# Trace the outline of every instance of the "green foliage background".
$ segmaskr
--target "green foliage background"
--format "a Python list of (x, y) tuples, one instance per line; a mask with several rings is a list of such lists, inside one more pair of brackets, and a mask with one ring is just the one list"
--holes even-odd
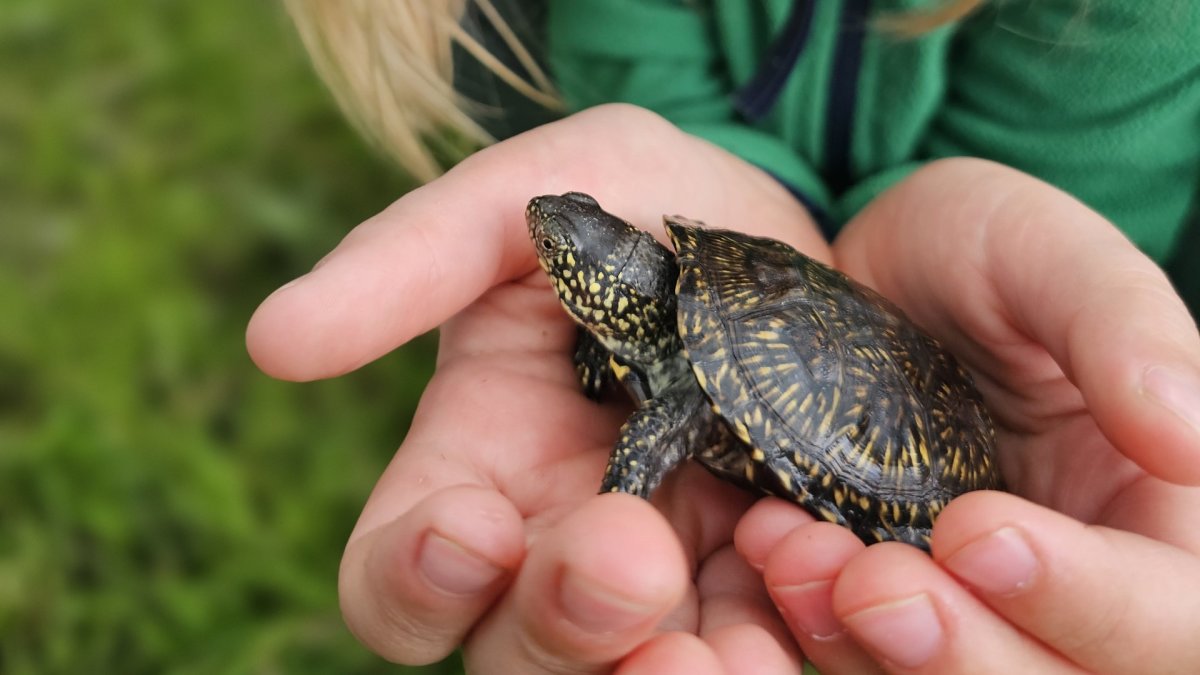
[(449, 673), (461, 670), (455, 661), (427, 669), (404, 669), (384, 663), (353, 641), (338, 615), (335, 582), (340, 552), (362, 502), (402, 436), (433, 362), (432, 342), (422, 339), (358, 373), (330, 382), (299, 385), (272, 381), (256, 371), (243, 350), (243, 327), (256, 304), (277, 286), (304, 272), (352, 226), (405, 192), (411, 183), (361, 145), (317, 82), (281, 8), (273, 2), (3, 0), (0, 4), (0, 544), (0, 671), (12, 675), (63, 673)]
[(457, 660), (422, 670), (386, 665), (352, 640), (338, 616), (335, 580), (342, 545), (373, 482), (401, 438), (432, 365), (433, 342), (421, 339), (360, 372), (334, 381), (299, 385), (272, 381), (256, 371), (243, 350), (243, 326), (258, 302), (277, 286), (305, 271), (350, 228), (410, 188), (412, 183), (364, 148), (315, 79), (282, 10), (273, 2), (185, 2), (181, 0), (2, 0), (0, 18), (0, 672), (12, 675), (71, 673), (346, 673), (457, 673)]

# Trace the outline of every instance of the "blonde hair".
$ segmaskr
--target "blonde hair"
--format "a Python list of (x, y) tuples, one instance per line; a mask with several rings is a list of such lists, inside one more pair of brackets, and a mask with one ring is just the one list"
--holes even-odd
[[(428, 182), (442, 173), (444, 166), (495, 140), (478, 121), (483, 106), (457, 93), (454, 84), (454, 49), (461, 49), (514, 90), (548, 109), (562, 109), (561, 99), (544, 71), (491, 0), (283, 0), (318, 71), (346, 115), (366, 137), (417, 179)], [(946, 0), (932, 9), (883, 17), (876, 22), (883, 29), (904, 36), (914, 36), (966, 17), (987, 0)], [(525, 74), (519, 74), (490, 52), (477, 37), (463, 27), (462, 18), (471, 7), (510, 51)]]

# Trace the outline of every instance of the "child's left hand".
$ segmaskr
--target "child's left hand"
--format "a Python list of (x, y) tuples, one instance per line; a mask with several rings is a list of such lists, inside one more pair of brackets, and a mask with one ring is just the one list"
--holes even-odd
[(943, 673), (1034, 672), (1165, 673), (1200, 672), (1200, 487), (1200, 456), (1200, 345), (1195, 324), (1161, 272), (1101, 217), (1053, 188), (1012, 170), (974, 160), (949, 160), (929, 166), (876, 201), (834, 243), (839, 267), (883, 292), (944, 341), (972, 369), (1000, 428), (1000, 461), (1013, 494), (982, 492), (960, 497), (945, 510), (934, 529), (932, 558), (901, 543), (865, 547), (847, 530), (819, 522), (776, 499), (760, 502), (742, 519), (735, 538), (741, 553), (764, 573), (768, 588), (807, 657), (826, 675), (864, 672)]

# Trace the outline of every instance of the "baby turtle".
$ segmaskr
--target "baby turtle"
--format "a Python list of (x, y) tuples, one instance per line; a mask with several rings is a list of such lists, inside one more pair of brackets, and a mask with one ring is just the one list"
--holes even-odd
[(992, 422), (970, 377), (949, 353), (881, 295), (780, 242), (731, 231), (715, 230), (678, 216), (663, 218), (675, 254), (647, 233), (602, 210), (593, 197), (575, 192), (533, 198), (525, 215), (539, 259), (568, 314), (582, 327), (575, 360), (586, 394), (597, 398), (615, 378), (639, 405), (621, 430), (600, 489), (648, 497), (669, 471), (690, 457), (720, 477), (798, 503), (817, 517), (849, 527), (866, 544), (895, 539), (927, 549), (933, 520), (949, 500), (969, 490), (999, 488)]

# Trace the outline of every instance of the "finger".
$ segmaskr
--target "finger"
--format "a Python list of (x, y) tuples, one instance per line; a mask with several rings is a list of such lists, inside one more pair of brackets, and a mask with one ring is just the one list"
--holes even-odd
[(762, 578), (729, 545), (709, 555), (701, 567), (696, 581), (701, 607), (699, 635), (713, 647), (728, 673), (796, 673), (801, 667), (801, 654), (767, 593)]
[(833, 587), (833, 610), (853, 638), (889, 672), (921, 673), (998, 673), (1081, 673), (1081, 670), (999, 617), (918, 549), (898, 542), (874, 545), (847, 563)]
[(248, 326), (247, 343), (252, 358), (265, 371), (279, 378), (305, 380), (338, 375), (372, 360), (451, 317), (494, 285), (536, 269), (523, 218), (525, 203), (538, 194), (576, 190), (589, 191), (614, 213), (657, 231), (663, 214), (687, 212), (710, 221), (782, 236), (825, 258), (828, 250), (801, 206), (770, 176), (720, 149), (683, 133), (654, 114), (630, 106), (605, 106), (544, 126), (476, 154), (438, 180), (404, 196), (383, 213), (358, 227), (313, 271), (277, 291), (262, 304)]
[(738, 523), (734, 533), (734, 540), (737, 551), (752, 568), (761, 572), (764, 568), (768, 557), (790, 532), (800, 527), (814, 522), (815, 518), (792, 503), (776, 498), (765, 498), (756, 502), (744, 515)]
[(427, 664), (441, 659), (450, 653), (507, 584), (525, 552), (521, 516), (500, 494), (477, 487), (456, 487), (435, 492), (402, 517), (359, 536), (347, 547), (340, 571), (339, 592), (343, 616), (350, 629), (364, 644), (389, 660), (410, 664)]
[(785, 648), (776, 636), (759, 625), (743, 623), (736, 625), (728, 625), (708, 633), (704, 639), (711, 647), (729, 675), (794, 675), (802, 670), (802, 661), (794, 649)]
[[(1200, 585), (1200, 562), (1194, 554), (1131, 533), (1102, 527), (1090, 527), (1045, 508), (1003, 493), (973, 493), (954, 501), (940, 516), (933, 538), (934, 556), (1002, 616), (1090, 671), (1102, 673), (1160, 673), (1192, 671), (1200, 665)], [(1194, 491), (1172, 486), (1179, 494), (1172, 505), (1195, 513), (1200, 501)]]
[(850, 636), (834, 612), (832, 603), (834, 582), (848, 562), (863, 552), (865, 546), (848, 529), (829, 523), (811, 521), (787, 533), (770, 552), (764, 563), (764, 578), (771, 596), (805, 655), (821, 672), (830, 674), (843, 673), (867, 674), (881, 671), (876, 663)]
[[(558, 505), (582, 500), (595, 493), (618, 427), (627, 414), (617, 405), (597, 406), (576, 392), (577, 383), (562, 383), (563, 372), (551, 373), (551, 365), (537, 360), (499, 365), (512, 354), (441, 366), (427, 386), (402, 446), (385, 469), (365, 505), (352, 538), (360, 531), (394, 519), (434, 490), (460, 484), (472, 484), (497, 489), (524, 514), (533, 514)], [(510, 377), (505, 369), (522, 371)]]
[(613, 675), (727, 675), (720, 662), (711, 647), (695, 635), (681, 632), (669, 632), (654, 638), (637, 648), (630, 656), (623, 660)]
[(686, 556), (667, 522), (647, 502), (627, 495), (615, 494), (594, 497), (534, 540), (512, 589), (470, 636), (465, 649), (470, 673), (580, 674), (609, 672), (615, 663), (654, 634), (660, 621), (682, 600), (689, 580)]
[[(837, 248), (843, 265), (862, 275), (926, 325), (957, 327), (1001, 357), (992, 375), (1010, 379), (1020, 372), (1031, 387), (1048, 375), (1045, 359), (1039, 360), (1027, 347), (1029, 341), (1041, 346), (1078, 389), (1105, 435), (1128, 457), (1156, 476), (1179, 483), (1200, 485), (1200, 338), (1194, 321), (1160, 269), (1101, 216), (1057, 189), (1016, 171), (978, 160), (950, 160), (930, 165), (875, 202), (846, 231)], [(1061, 398), (1065, 406), (1077, 405), (1069, 395)], [(921, 264), (886, 265), (898, 259)], [(969, 351), (968, 339), (957, 340)]]

